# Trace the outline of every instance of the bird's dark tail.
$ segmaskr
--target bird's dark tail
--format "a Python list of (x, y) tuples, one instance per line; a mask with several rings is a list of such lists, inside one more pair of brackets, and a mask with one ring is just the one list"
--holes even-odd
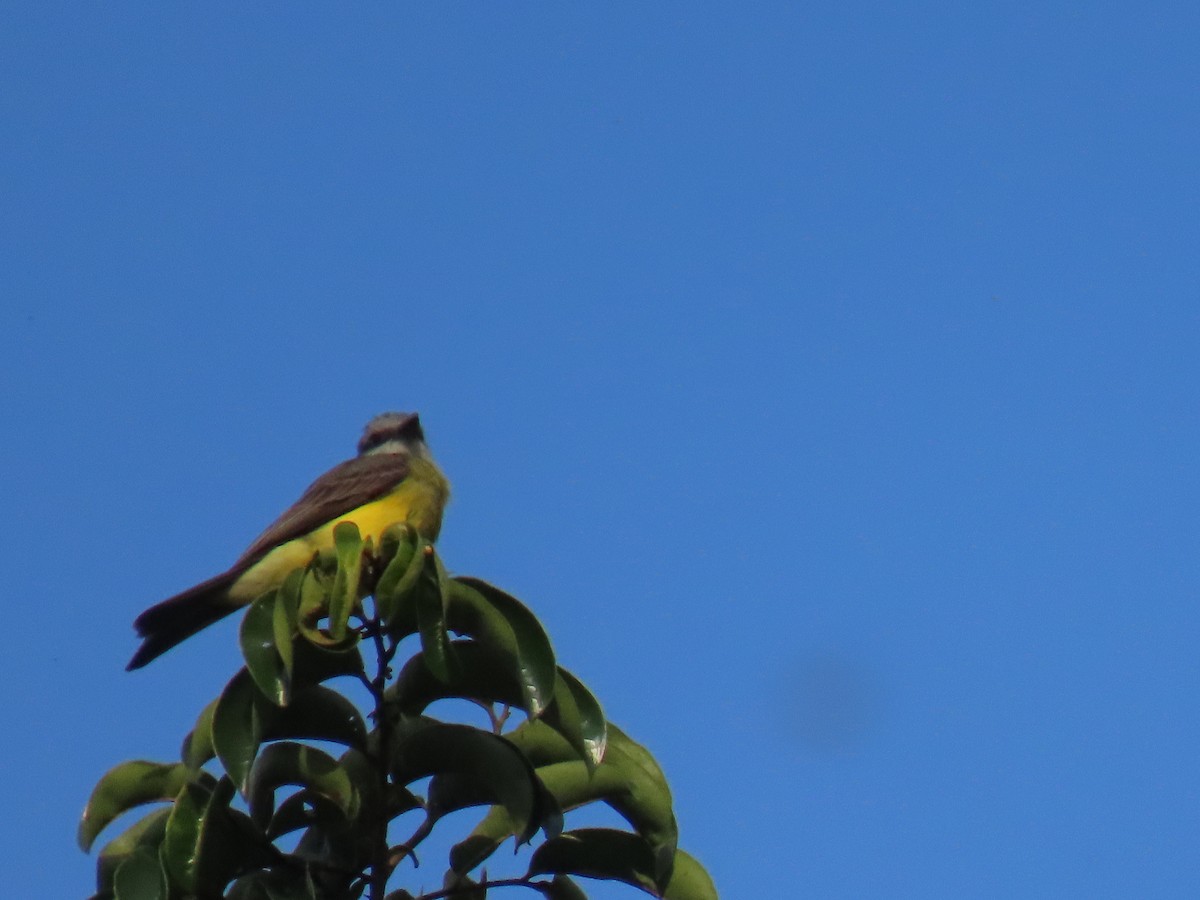
[(239, 604), (230, 602), (227, 590), (241, 572), (237, 570), (230, 570), (155, 605), (141, 613), (134, 622), (138, 635), (144, 640), (126, 667), (127, 672), (142, 667), (181, 642), (239, 608)]

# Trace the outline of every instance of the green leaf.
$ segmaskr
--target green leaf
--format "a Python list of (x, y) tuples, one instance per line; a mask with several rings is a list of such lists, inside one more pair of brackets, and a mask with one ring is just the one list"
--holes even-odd
[[(394, 757), (394, 773), (398, 784), (407, 784), (426, 776), (455, 776), (475, 781), (481, 795), (504, 807), (516, 826), (514, 830), (522, 843), (528, 840), (538, 828), (538, 798), (540, 787), (531, 767), (523, 755), (502, 737), (465, 725), (435, 723), (423, 725), (399, 739)], [(437, 812), (431, 809), (430, 814), (436, 816)]]
[(550, 642), (537, 618), (517, 599), (482, 580), (460, 576), (450, 580), (448, 587), (448, 626), (455, 632), (468, 635), (511, 656), (525, 700), (524, 706), (534, 716), (540, 715), (552, 699), (556, 680), (556, 667), (554, 655)]
[(259, 691), (247, 670), (243, 668), (231, 680), (222, 692), (213, 715), (212, 732), (213, 745), (218, 758), (240, 792), (245, 796), (251, 768), (264, 735), (264, 720), (280, 707), (275, 706)]
[(607, 743), (607, 727), (605, 717), (598, 701), (578, 679), (564, 668), (558, 667), (553, 701), (543, 717), (544, 721), (565, 737), (592, 769), (602, 761)]
[(227, 900), (322, 900), (307, 870), (286, 869), (280, 868), (267, 871), (252, 872), (237, 879), (226, 894)]
[(168, 900), (168, 887), (165, 874), (160, 865), (158, 853), (146, 846), (136, 849), (117, 869), (113, 879), (113, 889), (115, 900)]
[(558, 874), (549, 882), (534, 882), (530, 885), (536, 888), (549, 900), (587, 900), (587, 895), (569, 876)]
[(621, 792), (605, 796), (606, 802), (629, 822), (654, 850), (656, 863), (655, 876), (662, 882), (667, 877), (677, 848), (678, 830), (673, 811), (670, 789), (662, 770), (646, 748), (634, 741), (616, 726), (609, 725), (609, 741), (604, 761), (597, 770), (609, 766), (624, 785)]
[(300, 598), (297, 616), (297, 631), (310, 645), (333, 651), (346, 651), (356, 646), (359, 640), (358, 632), (344, 632), (340, 638), (321, 629), (319, 624), (322, 619), (330, 615), (333, 602), (332, 592), (336, 585), (336, 558), (330, 554), (319, 554), (306, 571), (300, 587)]
[(281, 900), (277, 896), (270, 892), (263, 882), (268, 873), (261, 873), (255, 872), (237, 879), (229, 888), (225, 894), (226, 900)]
[(282, 663), (286, 680), (290, 684), (293, 678), (294, 664), (294, 650), (293, 643), (298, 633), (298, 627), (301, 587), (305, 577), (305, 569), (297, 568), (290, 573), (276, 592), (276, 602), (274, 606), (273, 626), (275, 648)]
[(212, 792), (197, 785), (185, 786), (178, 796), (169, 816), (161, 852), (163, 863), (173, 881), (190, 893), (195, 893), (199, 864), (200, 846), (203, 822), (209, 808)]
[(299, 829), (315, 827), (327, 830), (343, 827), (346, 823), (345, 813), (339, 805), (321, 794), (311, 790), (301, 790), (287, 797), (280, 803), (271, 817), (266, 832), (268, 838), (274, 840), (283, 835)]
[(359, 797), (348, 773), (332, 757), (320, 750), (294, 742), (282, 742), (265, 747), (256, 760), (250, 777), (248, 794), (251, 818), (260, 828), (266, 829), (275, 810), (274, 791), (282, 785), (298, 785), (333, 802), (348, 820), (358, 815)]
[(416, 530), (406, 522), (398, 522), (390, 525), (381, 533), (379, 544), (378, 561), (386, 569), (402, 549), (403, 544), (407, 543), (411, 546), (415, 543)]
[(277, 706), (284, 706), (288, 702), (290, 690), (290, 680), (288, 672), (276, 643), (276, 592), (270, 592), (253, 601), (242, 620), (240, 630), (240, 645), (247, 669), (261, 692)]
[(505, 737), (517, 746), (536, 768), (558, 762), (581, 761), (580, 753), (571, 744), (565, 736), (544, 719), (523, 721), (517, 728), (505, 733)]
[[(408, 607), (408, 601), (428, 559), (425, 549), (428, 545), (409, 525), (394, 525), (384, 534), (383, 547), (385, 556), (393, 539), (397, 542), (394, 552), (375, 586), (374, 596), (378, 615), (390, 631), (395, 631), (398, 624), (412, 622), (415, 628), (415, 618)], [(400, 629), (404, 634), (411, 633), (406, 626)]]
[(367, 729), (361, 714), (355, 705), (341, 693), (320, 684), (298, 691), (288, 707), (270, 711), (263, 723), (264, 731), (263, 740), (275, 740), (287, 738), (303, 738), (329, 741), (361, 749), (367, 744)]
[(474, 832), (451, 848), (449, 855), (450, 869), (460, 872), (469, 872), (487, 860), (500, 846), (506, 838), (514, 833), (517, 827), (503, 807), (493, 806)]
[(359, 600), (359, 588), (363, 556), (363, 542), (357, 525), (352, 520), (336, 523), (333, 533), (338, 565), (331, 597), (329, 616), (329, 628), (331, 637), (338, 642), (346, 639), (349, 618)]
[(387, 701), (405, 716), (419, 716), (428, 705), (440, 699), (455, 698), (468, 699), (482, 704), (499, 703), (520, 708), (524, 701), (508, 658), (489, 647), (467, 640), (458, 640), (450, 642), (455, 665), (447, 682), (436, 678), (425, 661), (424, 654), (419, 653), (410, 658), (387, 691)]
[(83, 813), (77, 832), (77, 841), (83, 852), (89, 852), (96, 837), (107, 825), (124, 812), (139, 805), (151, 802), (172, 800), (186, 783), (192, 779), (194, 773), (184, 763), (168, 764), (137, 760), (123, 763), (115, 767), (103, 776), (94, 789)]
[(463, 874), (449, 870), (444, 874), (443, 883), (443, 889), (450, 892), (454, 900), (485, 900), (487, 892), (486, 887), (482, 886)]
[(321, 683), (340, 676), (359, 676), (364, 670), (362, 656), (357, 646), (358, 642), (356, 638), (343, 646), (318, 646), (307, 640), (298, 640), (294, 643), (295, 669), (292, 686), (294, 692), (309, 686)]
[(681, 850), (677, 850), (671, 876), (664, 895), (667, 900), (719, 900), (715, 885), (707, 872), (695, 858)]
[(215, 757), (215, 750), (212, 743), (212, 721), (219, 698), (212, 701), (204, 708), (191, 732), (185, 737), (182, 748), (181, 755), (183, 761), (189, 768), (196, 770)]
[(620, 881), (656, 895), (659, 893), (652, 873), (654, 865), (653, 854), (648, 845), (635, 835), (614, 829), (586, 828), (563, 833), (558, 837), (547, 841), (536, 849), (530, 861), (528, 875), (561, 874)]
[[(421, 653), (410, 659), (387, 692), (388, 702), (395, 705), (401, 713), (411, 716), (420, 715), (435, 700), (451, 698), (468, 699), (485, 705), (497, 703), (524, 709), (526, 698), (520, 691), (518, 668), (513, 665), (513, 657), (491, 646), (468, 640), (455, 640), (451, 645), (456, 665), (450, 681), (444, 682), (432, 676)], [(582, 758), (592, 767), (602, 758), (606, 739), (606, 724), (599, 704), (587, 689), (571, 673), (559, 668), (553, 700), (541, 719), (566, 739), (576, 754), (567, 754), (565, 758)]]
[[(492, 805), (484, 819), (468, 837), (451, 848), (449, 859), (452, 870), (461, 873), (469, 872), (481, 864), (496, 851), (508, 836), (520, 834), (521, 823), (514, 818), (509, 810), (501, 805)], [(430, 805), (440, 812), (448, 812), (485, 802), (465, 779), (453, 779), (439, 775), (431, 781), (429, 789)], [(563, 823), (562, 810), (552, 793), (539, 783), (537, 793), (537, 812), (535, 816), (548, 839), (561, 834)]]
[(206, 896), (222, 893), (224, 887), (244, 865), (269, 861), (259, 841), (263, 839), (248, 823), (245, 816), (228, 808), (235, 791), (232, 782), (226, 778), (218, 782), (215, 788), (208, 788), (194, 782), (185, 786), (177, 798), (168, 820), (160, 852), (160, 859), (169, 879), (185, 893)]
[(98, 854), (97, 863), (97, 883), (100, 894), (112, 892), (116, 870), (139, 848), (146, 848), (154, 852), (156, 856), (164, 834), (166, 825), (171, 809), (163, 807), (143, 817), (103, 847)]
[[(586, 772), (556, 767), (556, 772), (574, 772), (572, 778), (579, 779), (588, 786), (586, 793), (578, 796), (568, 793), (565, 785), (559, 792), (544, 776), (543, 781), (566, 810), (596, 799), (602, 799), (621, 815), (665, 858), (667, 867), (675, 851), (677, 832), (669, 786), (663, 773), (650, 753), (613, 724), (609, 722), (607, 750), (603, 761), (589, 778)], [(541, 776), (545, 765), (574, 762), (559, 744), (545, 734), (548, 729), (539, 722), (526, 722), (506, 736), (533, 762)]]
[(444, 682), (451, 681), (455, 667), (446, 623), (447, 601), (446, 589), (448, 581), (441, 563), (429, 546), (425, 550), (430, 558), (423, 568), (413, 593), (414, 602), (424, 661), (434, 676)]
[[(677, 831), (669, 789), (660, 769), (646, 750), (610, 723), (611, 742), (604, 761), (593, 770), (581, 759), (567, 741), (543, 721), (533, 720), (524, 723), (506, 736), (533, 763), (540, 782), (564, 812), (594, 802), (604, 802), (625, 818), (652, 849), (655, 877), (666, 880), (676, 851)], [(467, 871), (482, 863), (516, 828), (504, 810), (494, 808), (451, 853), (451, 865), (460, 870)]]
[[(376, 766), (363, 752), (350, 748), (338, 759), (337, 764), (348, 780), (357, 802), (354, 819), (348, 822), (345, 808), (323, 795), (304, 789), (284, 799), (268, 828), (273, 836), (290, 829), (299, 817), (308, 818), (307, 828), (297, 844), (293, 856), (327, 869), (326, 876), (336, 870), (346, 873), (360, 870), (378, 849), (374, 830), (365, 825), (419, 806), (420, 802), (407, 791), (391, 787), (382, 793)], [(296, 808), (294, 798), (305, 794), (313, 799), (307, 812)], [(320, 877), (322, 896), (343, 896)]]
[[(594, 801), (606, 799), (607, 795), (619, 795), (625, 786), (619, 776), (611, 767), (592, 772), (582, 760), (573, 760), (540, 766), (536, 770), (539, 779), (558, 810), (569, 811)], [(487, 859), (518, 827), (503, 807), (492, 807), (467, 838), (452, 848), (450, 858), (452, 868), (461, 871), (470, 871)]]
[[(495, 803), (495, 794), (476, 774), (444, 773), (432, 777), (427, 790), (426, 808), (431, 818), (435, 820), (449, 813), (469, 807)], [(534, 823), (544, 829), (548, 838), (562, 831), (562, 813), (553, 796), (538, 784), (535, 791)], [(488, 849), (485, 856), (469, 862), (469, 854), (464, 853), (456, 863), (452, 855), (452, 869), (460, 873), (469, 871), (495, 850), (507, 836), (521, 833), (521, 822), (514, 819), (509, 809), (502, 805), (494, 805), (490, 811), (503, 816), (506, 828), (498, 841)]]
[(241, 793), (245, 796), (250, 771), (259, 747), (266, 740), (297, 737), (329, 740), (355, 746), (364, 746), (366, 728), (356, 708), (341, 695), (314, 682), (349, 673), (362, 666), (361, 657), (357, 651), (333, 653), (309, 647), (298, 654), (291, 703), (285, 707), (276, 706), (263, 695), (246, 669), (240, 670), (221, 693), (212, 716), (212, 744), (219, 759)]
[(684, 851), (675, 853), (671, 877), (664, 887), (654, 874), (656, 865), (653, 850), (637, 836), (618, 830), (592, 828), (568, 832), (541, 845), (534, 853), (529, 866), (529, 875), (554, 873), (558, 876), (570, 874), (593, 878), (621, 881), (667, 900), (719, 900), (716, 888), (709, 875), (695, 859)]
[(390, 818), (421, 805), (421, 801), (405, 788), (389, 784), (385, 793), (380, 792), (380, 772), (373, 758), (364, 751), (349, 747), (339, 758), (338, 762), (348, 775), (360, 799), (359, 819), (368, 821), (378, 817), (382, 813)]

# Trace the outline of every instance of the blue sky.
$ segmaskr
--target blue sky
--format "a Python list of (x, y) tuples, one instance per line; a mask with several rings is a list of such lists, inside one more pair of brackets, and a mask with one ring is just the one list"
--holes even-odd
[[(708, 864), (724, 897), (1186, 897), (1200, 890), (1197, 687), (1200, 683), (1199, 269), (1200, 13), (1193, 4), (613, 4), (452, 3), (325, 8), (309, 5), (15, 4), (0, 31), (0, 284), (7, 647), (3, 655), (6, 889), (14, 896), (85, 896), (94, 866), (72, 843), (77, 815), (98, 775), (126, 757), (171, 758), (198, 711), (238, 665), (232, 624), (214, 628), (140, 673), (124, 673), (137, 611), (223, 568), (319, 472), (350, 454), (363, 421), (384, 408), (420, 409), (433, 450), (456, 487), (440, 547), (449, 567), (508, 587), (543, 617), (562, 660), (599, 694), (612, 718), (657, 754), (675, 789), (683, 845)], [(597, 898), (636, 895), (601, 885)]]

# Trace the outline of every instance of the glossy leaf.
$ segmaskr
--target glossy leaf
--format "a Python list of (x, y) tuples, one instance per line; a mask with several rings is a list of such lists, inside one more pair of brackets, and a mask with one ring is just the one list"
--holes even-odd
[(549, 900), (587, 900), (587, 895), (569, 876), (558, 874), (549, 882), (534, 882), (533, 885)]
[(273, 712), (264, 723), (264, 740), (275, 740), (287, 738), (303, 738), (329, 741), (357, 748), (364, 748), (367, 740), (366, 725), (357, 707), (343, 695), (322, 685), (315, 685), (297, 693), (291, 706)]
[(336, 805), (347, 819), (353, 819), (358, 812), (359, 796), (347, 772), (329, 755), (315, 748), (292, 742), (282, 742), (268, 746), (262, 750), (254, 764), (249, 782), (248, 798), (252, 820), (261, 828), (266, 829), (275, 810), (273, 799), (275, 789), (283, 785), (297, 785), (322, 796)]
[[(669, 786), (661, 770), (649, 752), (610, 722), (608, 728), (608, 745), (604, 760), (595, 771), (593, 794), (581, 802), (588, 802), (592, 799), (602, 799), (610, 805), (656, 848), (667, 848), (673, 855), (677, 833)], [(544, 765), (574, 761), (549, 729), (540, 722), (527, 722), (506, 736), (528, 756), (540, 772)], [(558, 796), (565, 810), (580, 804), (572, 797)]]
[[(539, 779), (559, 810), (566, 812), (595, 801), (604, 801), (610, 796), (620, 796), (625, 788), (624, 782), (612, 767), (592, 771), (581, 759), (539, 766), (536, 770)], [(469, 871), (482, 863), (511, 835), (515, 833), (517, 825), (503, 807), (496, 806), (489, 810), (467, 838), (452, 848), (450, 856), (452, 868), (462, 871)]]
[(491, 802), (503, 806), (517, 827), (513, 829), (521, 843), (527, 841), (540, 825), (537, 818), (540, 786), (526, 758), (504, 738), (469, 726), (439, 723), (422, 726), (399, 741), (395, 756), (394, 773), (398, 784), (408, 784), (424, 776), (451, 775), (476, 779), (481, 793), (489, 797)]
[(336, 578), (336, 558), (331, 554), (320, 554), (307, 569), (300, 587), (300, 598), (297, 616), (297, 630), (307, 643), (319, 648), (336, 651), (352, 649), (359, 640), (357, 633), (344, 633), (339, 638), (321, 628), (320, 621), (330, 615), (333, 591)]
[[(501, 805), (492, 805), (485, 817), (469, 836), (451, 848), (449, 859), (452, 870), (461, 873), (469, 872), (480, 865), (497, 850), (508, 837), (520, 834), (520, 823), (507, 808)], [(431, 811), (447, 812), (487, 802), (467, 779), (455, 779), (439, 776), (431, 780), (429, 792)], [(552, 793), (541, 784), (540, 777), (537, 792), (537, 819), (547, 838), (555, 837), (563, 831), (563, 810)]]
[(618, 793), (606, 796), (606, 802), (629, 822), (655, 851), (655, 876), (661, 883), (668, 877), (677, 847), (678, 832), (669, 785), (660, 767), (646, 748), (631, 739), (615, 726), (610, 725), (608, 746), (604, 761), (597, 771), (609, 766), (624, 784), (624, 788)]
[(189, 893), (195, 893), (199, 861), (202, 826), (213, 792), (194, 785), (190, 790), (183, 789), (171, 810), (162, 846), (163, 863), (173, 881)]
[(291, 685), (294, 675), (295, 654), (294, 649), (294, 642), (298, 632), (298, 627), (301, 587), (305, 577), (305, 569), (297, 568), (290, 573), (276, 592), (276, 600), (274, 607), (273, 625), (275, 649), (280, 658), (287, 682)]
[(286, 705), (290, 691), (290, 681), (289, 674), (276, 644), (276, 592), (271, 592), (253, 601), (242, 619), (239, 634), (241, 650), (246, 663), (246, 667), (262, 694), (278, 706)]
[(351, 521), (344, 521), (336, 524), (333, 530), (337, 559), (337, 572), (331, 594), (329, 613), (329, 629), (331, 637), (336, 641), (342, 641), (346, 638), (349, 618), (359, 600), (359, 587), (363, 556), (363, 542), (357, 525)]
[(316, 791), (302, 790), (285, 798), (279, 803), (266, 828), (267, 837), (273, 840), (288, 833), (304, 828), (321, 827), (326, 829), (345, 826), (346, 818), (343, 809), (337, 804)]
[(202, 711), (193, 729), (185, 738), (181, 752), (182, 761), (191, 769), (196, 770), (215, 757), (215, 750), (212, 743), (212, 721), (219, 698), (210, 702)]
[(477, 640), (512, 656), (525, 701), (523, 705), (534, 716), (539, 716), (552, 699), (556, 680), (556, 665), (553, 651), (548, 638), (537, 619), (521, 602), (486, 582), (473, 578), (455, 577), (448, 584), (448, 625), (456, 633), (469, 635)]
[(709, 874), (699, 862), (689, 854), (681, 850), (676, 850), (671, 876), (664, 895), (667, 900), (718, 900), (717, 890)]
[(667, 900), (717, 900), (718, 896), (714, 885), (707, 873), (693, 857), (680, 850), (675, 855), (670, 880), (664, 884), (655, 874), (656, 864), (653, 849), (636, 835), (614, 829), (586, 828), (566, 833), (541, 845), (533, 854), (529, 868), (529, 875), (548, 874), (578, 875), (591, 878), (621, 881)]
[(162, 864), (171, 882), (187, 893), (205, 896), (219, 893), (256, 848), (253, 843), (245, 840), (228, 805), (234, 793), (233, 784), (227, 779), (223, 779), (212, 789), (193, 783), (186, 785), (177, 798), (168, 820), (160, 852)]
[[(361, 751), (351, 748), (343, 753), (336, 763), (349, 781), (358, 805), (349, 811), (354, 820), (348, 821), (347, 811), (340, 806), (313, 805), (313, 819), (296, 846), (295, 855), (347, 872), (356, 871), (368, 863), (372, 853), (376, 851), (375, 834), (365, 823), (376, 822), (384, 813), (389, 816), (420, 805), (410, 792), (390, 786), (388, 792), (380, 793), (379, 774), (373, 762)], [(277, 814), (270, 827), (274, 831), (285, 824)], [(335, 801), (324, 798), (327, 804), (333, 805)], [(293, 799), (289, 796), (281, 807)], [(330, 886), (329, 890), (325, 892), (336, 894)]]
[(212, 729), (213, 746), (222, 765), (241, 793), (245, 796), (251, 768), (264, 735), (264, 722), (277, 708), (257, 688), (247, 670), (242, 668), (227, 685), (220, 696), (213, 716)]
[(113, 880), (113, 891), (115, 900), (167, 900), (168, 890), (166, 878), (159, 861), (158, 853), (148, 847), (141, 847), (134, 851), (116, 870)]
[(448, 680), (443, 681), (434, 676), (422, 653), (418, 653), (406, 663), (387, 692), (388, 701), (402, 713), (409, 716), (421, 715), (428, 705), (437, 700), (451, 698), (467, 699), (484, 704), (500, 703), (521, 708), (523, 697), (508, 657), (474, 641), (457, 640), (450, 643), (456, 665)]
[(408, 614), (408, 601), (428, 559), (425, 550), (428, 544), (408, 525), (393, 526), (385, 533), (383, 542), (385, 556), (393, 538), (398, 542), (394, 551), (375, 587), (374, 595), (378, 616), (390, 630), (394, 630), (398, 622), (411, 620), (415, 627), (415, 617)]
[(495, 853), (507, 837), (515, 833), (516, 825), (503, 807), (493, 806), (485, 817), (480, 826), (463, 840), (452, 846), (449, 855), (450, 869), (460, 872), (469, 872), (479, 866)]
[[(427, 790), (426, 807), (430, 816), (435, 819), (458, 810), (481, 805), (492, 805), (490, 811), (502, 816), (506, 827), (494, 845), (487, 849), (485, 856), (475, 860), (470, 859), (468, 853), (452, 859), (451, 869), (461, 873), (470, 871), (499, 846), (507, 836), (520, 834), (521, 822), (513, 818), (512, 812), (504, 805), (495, 805), (495, 795), (476, 773), (444, 773), (432, 777)], [(553, 796), (538, 783), (535, 787), (535, 827), (540, 826), (549, 838), (561, 833), (563, 824), (562, 811)]]
[(372, 818), (380, 814), (382, 804), (386, 804), (386, 814), (390, 818), (400, 813), (420, 806), (420, 802), (409, 790), (389, 783), (386, 795), (380, 795), (380, 773), (373, 758), (367, 752), (350, 747), (338, 758), (338, 763), (347, 774), (360, 799), (360, 817)]
[(297, 612), (297, 628), (301, 636), (311, 643), (322, 645), (327, 641), (327, 637), (319, 630), (319, 622), (326, 615), (329, 603), (328, 592), (322, 578), (318, 574), (314, 566), (310, 565), (306, 570), (300, 585)]
[(447, 598), (446, 591), (448, 580), (441, 563), (430, 547), (425, 547), (428, 557), (413, 593), (413, 597), (424, 662), (437, 679), (447, 683), (452, 679), (455, 669), (447, 626)]
[(574, 748), (565, 736), (543, 719), (525, 721), (516, 728), (505, 733), (505, 737), (520, 749), (535, 768), (559, 762), (582, 761), (579, 751)]
[(97, 858), (97, 885), (101, 893), (112, 892), (116, 870), (139, 848), (146, 848), (152, 851), (156, 856), (164, 834), (167, 820), (171, 811), (170, 807), (162, 807), (143, 817), (105, 845), (100, 851)]
[(84, 852), (89, 851), (97, 835), (112, 821), (127, 810), (149, 802), (172, 800), (193, 777), (194, 773), (185, 764), (166, 764), (139, 760), (121, 763), (104, 775), (94, 789), (86, 806), (77, 831), (77, 842)]
[(594, 768), (603, 759), (607, 742), (607, 724), (599, 703), (587, 688), (573, 675), (562, 667), (558, 667), (553, 702), (544, 714), (544, 721), (565, 737), (590, 767)]
[(315, 645), (307, 640), (298, 640), (294, 642), (293, 649), (295, 656), (292, 686), (294, 693), (308, 686), (322, 683), (334, 678), (344, 676), (356, 676), (363, 672), (363, 660), (355, 639), (337, 647)]
[(228, 900), (322, 900), (307, 872), (281, 868), (268, 871), (253, 872), (237, 879), (225, 895)]
[[(499, 703), (525, 710), (526, 697), (520, 692), (519, 673), (514, 657), (488, 645), (468, 640), (456, 640), (450, 644), (457, 667), (449, 681), (443, 682), (432, 676), (420, 653), (408, 661), (388, 691), (388, 700), (406, 715), (420, 715), (428, 705), (437, 700), (451, 698), (467, 699), (483, 704)], [(559, 668), (553, 701), (541, 719), (566, 739), (579, 757), (593, 767), (602, 758), (606, 741), (606, 726), (602, 710), (592, 694), (571, 673)]]
[(238, 879), (230, 887), (225, 894), (226, 900), (282, 900), (269, 891), (264, 882), (269, 873), (263, 873), (255, 872)]
[(402, 549), (403, 543), (414, 544), (416, 539), (416, 530), (406, 522), (398, 522), (390, 525), (383, 531), (380, 537), (379, 546), (377, 557), (380, 564), (386, 569)]
[[(264, 741), (288, 738), (303, 738), (327, 740), (357, 747), (365, 746), (366, 727), (356, 707), (342, 695), (322, 685), (315, 685), (295, 691), (289, 706), (277, 707), (264, 698), (244, 668), (229, 682), (218, 701), (212, 717), (212, 744), (219, 759), (241, 793), (246, 794), (248, 777), (259, 748)], [(335, 655), (312, 649), (315, 654), (338, 661)]]
[(444, 874), (443, 883), (443, 889), (451, 893), (454, 900), (485, 900), (487, 893), (486, 887), (480, 885), (465, 875), (449, 870)]
[[(534, 764), (539, 780), (563, 811), (569, 811), (592, 802), (604, 802), (624, 817), (652, 849), (654, 877), (665, 880), (669, 873), (676, 849), (677, 831), (667, 784), (656, 764), (645, 749), (610, 724), (611, 744), (604, 761), (593, 770), (579, 757), (565, 739), (542, 721), (530, 721), (506, 735)], [(451, 855), (452, 865), (461, 870), (470, 870), (487, 858), (516, 828), (504, 809), (494, 807), (477, 826), (469, 837), (454, 848)]]
[(529, 863), (528, 875), (560, 874), (621, 881), (653, 894), (659, 894), (653, 875), (654, 860), (652, 851), (646, 843), (635, 835), (614, 829), (588, 828), (566, 832), (552, 840), (547, 841), (536, 849)]

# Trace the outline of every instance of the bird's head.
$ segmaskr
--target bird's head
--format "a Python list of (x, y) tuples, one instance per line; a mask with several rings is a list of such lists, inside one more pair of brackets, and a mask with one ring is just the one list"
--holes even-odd
[(417, 413), (386, 412), (376, 416), (368, 422), (358, 444), (358, 455), (363, 455), (383, 453), (402, 453), (415, 456), (426, 456), (427, 452), (423, 431)]

